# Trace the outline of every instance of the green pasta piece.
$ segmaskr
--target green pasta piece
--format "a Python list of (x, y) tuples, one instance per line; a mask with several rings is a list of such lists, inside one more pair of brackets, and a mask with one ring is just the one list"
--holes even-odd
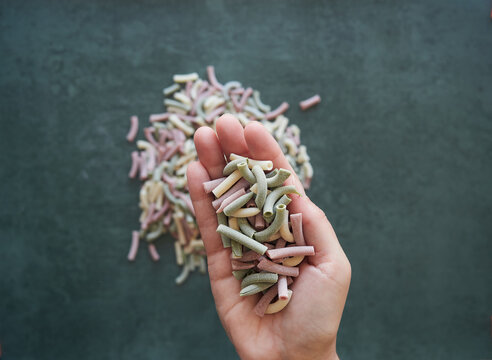
[(254, 184), (256, 181), (256, 179), (254, 175), (249, 168), (247, 162), (245, 161), (241, 162), (237, 165), (237, 168), (244, 179), (245, 178), (250, 184)]
[(277, 282), (278, 280), (278, 274), (274, 273), (266, 272), (263, 272), (259, 273), (255, 273), (248, 275), (242, 280), (241, 284), (241, 288), (244, 288), (252, 284), (257, 283), (270, 283), (272, 284)]
[(256, 231), (250, 224), (247, 218), (238, 218), (237, 220), (241, 231), (246, 235), (249, 237), (253, 238), (253, 237), (256, 232)]
[(289, 205), (292, 200), (291, 198), (286, 195), (284, 195), (275, 203), (275, 207), (276, 206), (280, 204)]
[(241, 158), (239, 159), (237, 159), (230, 162), (224, 167), (223, 171), (223, 175), (226, 176), (230, 175), (231, 173), (237, 169), (238, 164), (247, 160), (248, 159)]
[(267, 179), (267, 184), (268, 188), (281, 186), (289, 177), (292, 173), (288, 170), (284, 169), (280, 169), (276, 175), (272, 177)]
[(176, 198), (171, 192), (167, 183), (163, 183), (163, 188), (165, 196), (169, 199), (169, 201), (176, 205), (179, 205), (183, 210), (187, 210), (188, 208), (185, 202), (181, 199)]
[(221, 234), (225, 235), (231, 239), (258, 253), (262, 256), (268, 248), (262, 244), (248, 237), (240, 232), (233, 229), (227, 226), (221, 224), (217, 227), (217, 231)]
[(231, 241), (231, 247), (233, 255), (237, 258), (242, 257), (243, 253), (242, 245), (239, 243), (235, 241)]
[(257, 188), (257, 194), (255, 198), (255, 203), (260, 210), (263, 206), (265, 202), (267, 194), (267, 181), (264, 172), (260, 166), (258, 165), (254, 165), (252, 171), (254, 175), (256, 180)]
[(263, 214), (265, 218), (265, 219), (272, 216), (273, 214), (273, 209), (274, 205), (278, 200), (281, 196), (288, 194), (293, 193), (300, 195), (297, 191), (294, 185), (287, 185), (289, 186), (284, 186), (277, 188), (274, 190), (268, 195), (267, 195), (263, 209)]
[[(218, 224), (227, 225), (228, 223), (227, 217), (222, 212), (218, 214), (217, 215)], [(231, 241), (227, 236), (220, 234), (222, 242), (224, 248), (231, 247)]]
[(161, 180), (161, 177), (165, 167), (167, 166), (167, 164), (166, 162), (162, 162), (159, 166), (155, 168), (152, 175), (153, 177), (153, 181), (157, 182)]
[(159, 221), (155, 227), (155, 228), (156, 229), (151, 232), (147, 233), (146, 238), (147, 241), (149, 242), (153, 242), (163, 234), (163, 225), (162, 221)]
[(183, 110), (188, 111), (192, 108), (188, 105), (172, 99), (165, 99), (164, 101), (164, 105), (167, 106), (173, 106), (179, 108)]
[(238, 280), (242, 280), (246, 275), (248, 273), (249, 269), (245, 269), (243, 270), (238, 270), (232, 271), (233, 276)]
[(287, 215), (286, 208), (285, 204), (280, 204), (276, 206), (276, 214), (274, 219), (272, 223), (265, 229), (259, 232), (255, 233), (254, 239), (260, 242), (264, 242), (268, 240), (268, 238), (279, 230), (283, 222), (286, 215)]
[(249, 285), (241, 290), (240, 292), (240, 296), (248, 296), (253, 295), (262, 291), (272, 286), (274, 284), (270, 283), (264, 283), (266, 282), (262, 283), (258, 283)]
[(241, 208), (243, 206), (250, 200), (251, 200), (254, 194), (254, 193), (250, 192), (243, 195), (236, 199), (224, 208), (223, 213), (228, 216), (229, 216), (237, 210)]

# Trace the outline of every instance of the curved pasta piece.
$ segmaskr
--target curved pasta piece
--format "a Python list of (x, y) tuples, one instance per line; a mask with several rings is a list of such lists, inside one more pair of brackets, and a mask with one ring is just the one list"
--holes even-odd
[(278, 312), (284, 309), (290, 301), (292, 297), (292, 290), (288, 290), (288, 298), (284, 300), (280, 299), (275, 302), (270, 304), (265, 311), (265, 314), (273, 314)]

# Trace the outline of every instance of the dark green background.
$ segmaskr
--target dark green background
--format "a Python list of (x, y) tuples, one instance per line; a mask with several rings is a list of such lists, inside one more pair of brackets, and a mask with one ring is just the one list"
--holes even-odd
[[(196, 274), (180, 289), (173, 284), (177, 274), (171, 242), (159, 243), (162, 262), (152, 263), (143, 247), (135, 265), (125, 261), (131, 230), (137, 226), (137, 182), (126, 179), (132, 147), (124, 140), (131, 114), (136, 113), (144, 120), (149, 113), (162, 111), (161, 87), (169, 84), (173, 73), (197, 71), (204, 76), (206, 64), (215, 64), (219, 80), (239, 80), (262, 91), (264, 101), (275, 106), (285, 99), (292, 105), (287, 116), (302, 129), (302, 139), (309, 149), (316, 175), (310, 194), (330, 218), (353, 267), (352, 283), (339, 334), (338, 351), (343, 359), (491, 359), (492, 269), (492, 27), (489, 2), (457, 0), (417, 1), (192, 1), (68, 1), (1, 1), (0, 6), (0, 336), (5, 359), (226, 359), (237, 357), (216, 315), (207, 277)], [(311, 112), (301, 113), (296, 103), (318, 91), (324, 102)]]

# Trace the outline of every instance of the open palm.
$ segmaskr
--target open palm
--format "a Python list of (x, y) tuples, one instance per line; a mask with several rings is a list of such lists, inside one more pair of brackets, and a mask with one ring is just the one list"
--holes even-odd
[(289, 305), (279, 313), (258, 318), (253, 309), (261, 295), (239, 297), (240, 282), (233, 277), (230, 259), (231, 250), (223, 248), (220, 236), (216, 233), (217, 223), (215, 211), (212, 205), (212, 195), (204, 192), (202, 183), (222, 176), (222, 170), (225, 164), (224, 156), (233, 153), (259, 160), (272, 160), (275, 168), (292, 169), (275, 140), (259, 122), (251, 122), (245, 128), (231, 115), (225, 114), (217, 121), (216, 132), (206, 126), (197, 130), (194, 137), (199, 159), (188, 167), (187, 175), (189, 188), (198, 223), (207, 253), (209, 276), (218, 314), (228, 335), (242, 359), (327, 359), (336, 358), (336, 337), (350, 283), (351, 271), (350, 264), (339, 243), (332, 227), (321, 209), (312, 203), (302, 190), (302, 186), (296, 176), (291, 176), (286, 182), (295, 186), (304, 196), (292, 196), (292, 201), (288, 206), (290, 213), (302, 213), (304, 235), (307, 245), (313, 245), (317, 254), (306, 259), (300, 266), (300, 274), (291, 286), (293, 294)]

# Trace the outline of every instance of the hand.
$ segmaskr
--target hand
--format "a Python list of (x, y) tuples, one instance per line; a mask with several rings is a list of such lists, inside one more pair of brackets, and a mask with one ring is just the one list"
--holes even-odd
[(207, 255), (209, 276), (218, 314), (229, 337), (242, 359), (336, 359), (336, 337), (350, 283), (351, 273), (350, 264), (339, 243), (332, 227), (321, 209), (314, 205), (305, 194), (297, 176), (291, 176), (286, 183), (294, 184), (302, 196), (293, 196), (288, 208), (291, 213), (302, 213), (304, 235), (306, 243), (314, 246), (316, 254), (307, 258), (300, 266), (300, 274), (291, 286), (293, 293), (290, 303), (281, 312), (259, 318), (253, 309), (261, 295), (239, 297), (240, 282), (233, 277), (230, 260), (231, 250), (223, 248), (220, 236), (216, 233), (217, 223), (215, 210), (212, 206), (213, 195), (204, 193), (202, 183), (222, 176), (222, 170), (225, 165), (224, 154), (228, 157), (231, 152), (257, 160), (272, 160), (275, 168), (292, 169), (275, 140), (259, 122), (251, 122), (245, 128), (231, 115), (227, 114), (218, 119), (216, 127), (217, 135), (211, 128), (203, 127), (197, 130), (194, 138), (199, 160), (188, 167), (187, 176), (190, 193)]

